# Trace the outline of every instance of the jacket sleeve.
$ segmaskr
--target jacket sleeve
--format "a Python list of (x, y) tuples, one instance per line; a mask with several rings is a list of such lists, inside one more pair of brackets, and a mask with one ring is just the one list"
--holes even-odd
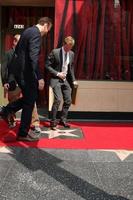
[(49, 55), (46, 60), (45, 67), (46, 69), (51, 75), (56, 77), (58, 72), (58, 71), (53, 68), (54, 64), (55, 66), (55, 62), (54, 49)]
[(8, 82), (8, 67), (9, 57), (7, 51), (4, 56), (1, 68), (1, 77), (2, 83), (3, 85)]
[(37, 33), (35, 32), (34, 34), (33, 31), (30, 39), (29, 42), (29, 53), (30, 63), (34, 73), (35, 73), (35, 75), (38, 80), (42, 78), (43, 76), (40, 71), (39, 66), (39, 56), (41, 45), (41, 36)]

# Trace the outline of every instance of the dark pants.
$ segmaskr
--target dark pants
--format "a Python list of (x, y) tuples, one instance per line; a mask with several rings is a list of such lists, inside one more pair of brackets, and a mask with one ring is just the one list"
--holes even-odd
[(16, 112), (22, 109), (21, 120), (20, 126), (18, 134), (20, 136), (25, 136), (27, 135), (29, 130), (32, 117), (32, 113), (34, 106), (35, 103), (37, 99), (38, 95), (38, 83), (36, 79), (34, 82), (32, 82), (26, 83), (24, 87), (23, 87), (20, 85), (19, 85), (22, 91), (22, 93), (23, 97), (14, 102), (8, 104), (5, 108), (8, 113)]
[(64, 121), (64, 123), (67, 119), (68, 111), (71, 104), (71, 88), (68, 82), (66, 81), (62, 82), (58, 82), (58, 83), (53, 89), (54, 96), (54, 100), (52, 108), (52, 121), (56, 121), (57, 114), (60, 104), (62, 100), (62, 96), (63, 98), (64, 103), (63, 101), (63, 103), (61, 115), (61, 121)]

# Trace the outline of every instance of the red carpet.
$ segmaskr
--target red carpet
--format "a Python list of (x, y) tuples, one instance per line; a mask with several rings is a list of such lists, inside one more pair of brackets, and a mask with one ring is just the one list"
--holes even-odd
[[(0, 146), (14, 146), (25, 147), (46, 148), (53, 148), (74, 149), (120, 149), (133, 150), (133, 124), (115, 123), (99, 123), (79, 122), (75, 122), (71, 123), (73, 130), (76, 126), (77, 127), (81, 129), (83, 133), (82, 137), (73, 137), (75, 138), (70, 137), (60, 138), (58, 137), (50, 139), (45, 137), (41, 138), (38, 142), (16, 142), (15, 139), (18, 126), (14, 129), (10, 131), (4, 121), (0, 120)], [(42, 126), (48, 126), (48, 124), (42, 122)]]

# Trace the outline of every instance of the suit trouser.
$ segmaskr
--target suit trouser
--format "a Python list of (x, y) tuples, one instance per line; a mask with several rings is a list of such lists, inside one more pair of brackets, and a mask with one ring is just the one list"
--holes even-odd
[[(17, 86), (15, 90), (13, 91), (8, 91), (8, 99), (9, 103), (11, 103), (21, 98), (22, 97), (21, 90), (18, 86)], [(36, 103), (35, 103), (32, 114), (31, 126), (39, 126), (40, 124), (39, 116), (38, 115)], [(10, 116), (13, 117), (15, 121), (15, 115), (14, 114)]]
[(71, 88), (69, 84), (66, 79), (66, 81), (62, 82), (58, 82), (58, 84), (56, 84), (56, 85), (53, 89), (54, 97), (54, 101), (52, 107), (52, 121), (56, 121), (57, 114), (60, 104), (62, 100), (62, 96), (63, 98), (63, 102), (64, 100), (61, 113), (61, 121), (66, 121), (67, 119), (68, 111), (71, 104)]
[(27, 82), (24, 87), (20, 87), (22, 91), (22, 97), (19, 99), (13, 102), (8, 104), (5, 108), (8, 113), (10, 113), (15, 112), (15, 113), (21, 109), (22, 109), (21, 120), (20, 126), (19, 130), (18, 135), (22, 136), (26, 136), (27, 135), (29, 130), (32, 117), (32, 113), (34, 106), (35, 103), (37, 99), (38, 95), (38, 84), (36, 79), (34, 82)]

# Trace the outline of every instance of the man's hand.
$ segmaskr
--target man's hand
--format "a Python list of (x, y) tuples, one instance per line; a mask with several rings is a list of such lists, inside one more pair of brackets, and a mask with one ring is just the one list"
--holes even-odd
[(43, 90), (44, 89), (44, 85), (45, 85), (44, 79), (40, 79), (39, 81), (38, 79), (38, 88), (39, 90)]
[(9, 83), (5, 83), (4, 85), (4, 89), (7, 90), (9, 89)]
[(64, 72), (58, 72), (57, 76), (61, 79), (64, 80), (66, 77), (66, 73)]

